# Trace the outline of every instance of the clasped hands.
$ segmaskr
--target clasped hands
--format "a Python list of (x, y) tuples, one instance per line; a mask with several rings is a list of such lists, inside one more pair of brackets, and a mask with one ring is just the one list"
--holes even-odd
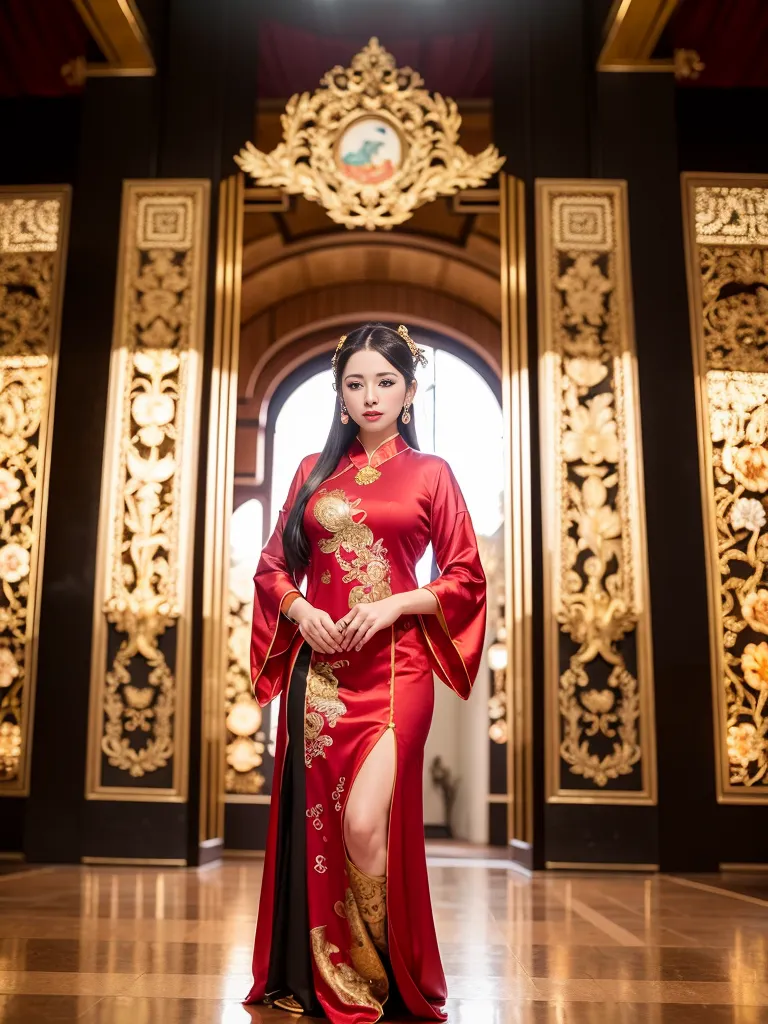
[(301, 635), (315, 651), (330, 654), (353, 650), (360, 651), (366, 642), (378, 631), (392, 625), (403, 612), (398, 594), (369, 603), (358, 603), (336, 622), (327, 612), (313, 606), (305, 598), (297, 598), (292, 604), (291, 615), (298, 623)]

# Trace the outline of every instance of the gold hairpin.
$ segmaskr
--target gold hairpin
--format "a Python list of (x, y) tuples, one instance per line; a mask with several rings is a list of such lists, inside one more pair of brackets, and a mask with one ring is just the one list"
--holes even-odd
[(409, 334), (407, 327), (401, 324), (397, 327), (397, 332), (407, 343), (414, 359), (414, 363), (418, 362), (423, 366), (427, 366), (427, 360), (423, 350), (414, 343)]
[(332, 358), (332, 369), (335, 375), (338, 356), (338, 354), (343, 345), (346, 340), (347, 336), (345, 333), (341, 337), (337, 345), (336, 349)]

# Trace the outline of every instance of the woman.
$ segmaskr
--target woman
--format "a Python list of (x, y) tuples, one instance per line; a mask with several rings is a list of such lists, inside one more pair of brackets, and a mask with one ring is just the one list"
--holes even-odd
[[(445, 981), (438, 952), (428, 889), (422, 813), (422, 764), (433, 704), (433, 671), (466, 700), (479, 666), (485, 627), (485, 582), (470, 517), (455, 478), (445, 460), (419, 451), (410, 407), (416, 392), (415, 367), (426, 360), (405, 330), (369, 323), (341, 338), (332, 361), (338, 411), (323, 451), (302, 459), (256, 571), (251, 661), (254, 692), (262, 707), (282, 692), (275, 757), (273, 794), (253, 962), (254, 984), (245, 1002), (264, 1001), (296, 1013), (325, 1014), (335, 1024), (362, 1024), (380, 1019), (385, 1001), (422, 1019), (444, 1020)], [(415, 567), (431, 540), (441, 576), (418, 589)], [(306, 576), (306, 598), (298, 589)]]

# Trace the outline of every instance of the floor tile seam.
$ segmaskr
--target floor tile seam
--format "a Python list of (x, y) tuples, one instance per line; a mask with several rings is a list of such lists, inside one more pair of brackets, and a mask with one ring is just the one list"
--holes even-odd
[(571, 897), (568, 903), (563, 905), (569, 906), (585, 921), (606, 935), (612, 938), (624, 947), (643, 947), (647, 944), (641, 939), (623, 927), (616, 924), (582, 900)]
[(666, 874), (663, 878), (677, 885), (684, 887), (689, 888), (719, 896), (723, 898), (729, 898), (754, 905), (764, 907), (768, 907), (768, 900), (762, 899), (745, 894), (727, 890), (691, 879), (681, 878)]

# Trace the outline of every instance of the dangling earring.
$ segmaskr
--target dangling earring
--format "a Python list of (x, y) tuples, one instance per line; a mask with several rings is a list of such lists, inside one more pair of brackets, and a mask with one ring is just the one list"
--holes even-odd
[(408, 424), (411, 420), (411, 416), (409, 411), (409, 407), (410, 403), (406, 402), (404, 406), (401, 418), (404, 424)]
[(342, 424), (346, 425), (349, 421), (349, 416), (347, 410), (342, 402), (341, 409), (341, 420)]

